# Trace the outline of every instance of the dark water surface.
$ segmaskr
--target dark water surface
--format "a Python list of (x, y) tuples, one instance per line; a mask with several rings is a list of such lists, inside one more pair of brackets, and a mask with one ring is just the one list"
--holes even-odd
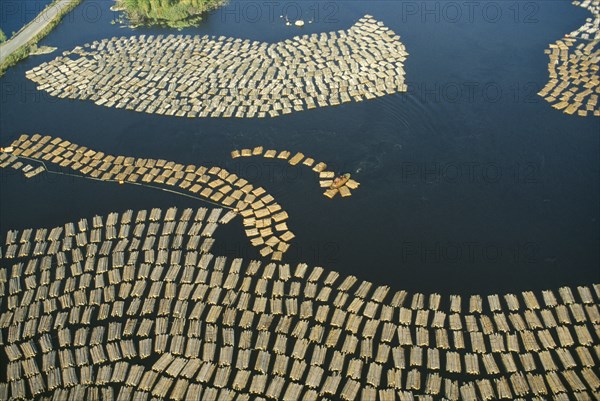
[[(9, 38), (17, 31), (40, 15), (47, 5), (51, 4), (53, 0), (3, 0), (0, 4), (0, 28), (5, 34)], [(38, 18), (47, 18), (54, 15), (48, 11)]]
[[(222, 166), (266, 188), (290, 214), (289, 226), (296, 235), (287, 258), (290, 263), (303, 261), (398, 289), (446, 294), (507, 292), (593, 283), (600, 281), (599, 158), (600, 118), (569, 116), (555, 110), (535, 94), (548, 81), (546, 46), (582, 24), (590, 14), (566, 1), (522, 2), (479, 2), (474, 6), (461, 2), (348, 1), (344, 2), (234, 2), (210, 14), (201, 26), (184, 30), (180, 34), (222, 35), (274, 42), (300, 34), (346, 29), (365, 14), (370, 14), (400, 35), (410, 55), (405, 66), (410, 91), (365, 102), (301, 112), (272, 119), (191, 119), (149, 115), (97, 106), (92, 103), (51, 98), (24, 77), (25, 72), (57, 54), (28, 58), (1, 77), (0, 141), (4, 146), (22, 133), (38, 133), (61, 137), (107, 153), (172, 160), (176, 162)], [(2, 236), (9, 229), (57, 225), (110, 211), (174, 206), (202, 206), (201, 203), (153, 190), (44, 175), (30, 181), (11, 171), (1, 171), (0, 221)], [(86, 0), (40, 44), (58, 46), (60, 52), (105, 37), (172, 32), (162, 28), (129, 29), (110, 24), (117, 15), (109, 10), (111, 2)], [(229, 159), (231, 149), (257, 146), (303, 152), (342, 171), (351, 171), (362, 185), (350, 199), (324, 199), (312, 171), (271, 161)], [(215, 254), (259, 258), (243, 233), (240, 218), (219, 231)], [(300, 11), (304, 20), (315, 20), (301, 29), (287, 26), (280, 17), (285, 10), (292, 20)]]

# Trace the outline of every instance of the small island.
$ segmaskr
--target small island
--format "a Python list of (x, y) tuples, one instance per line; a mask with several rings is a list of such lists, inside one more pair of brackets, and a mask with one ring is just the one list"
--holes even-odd
[(116, 8), (125, 12), (132, 24), (137, 25), (162, 25), (177, 28), (181, 28), (197, 24), (202, 18), (202, 14), (206, 12), (217, 8), (225, 4), (226, 0), (117, 0)]

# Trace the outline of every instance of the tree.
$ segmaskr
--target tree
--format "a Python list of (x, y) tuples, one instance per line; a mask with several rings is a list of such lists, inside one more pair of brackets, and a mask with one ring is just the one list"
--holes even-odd
[(181, 27), (193, 25), (199, 21), (202, 13), (218, 7), (225, 3), (227, 0), (117, 0), (125, 9), (129, 18), (135, 23), (154, 23), (163, 24), (174, 27)]
[(0, 43), (2, 43), (6, 41), (7, 40), (6, 36), (2, 30), (0, 28)]

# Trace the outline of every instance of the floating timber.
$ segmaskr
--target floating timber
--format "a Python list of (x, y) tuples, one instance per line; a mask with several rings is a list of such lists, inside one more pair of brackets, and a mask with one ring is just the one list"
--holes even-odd
[(290, 165), (295, 166), (301, 163), (305, 166), (311, 168), (313, 172), (318, 175), (320, 187), (327, 188), (323, 195), (330, 199), (334, 197), (339, 193), (343, 197), (351, 196), (351, 190), (357, 189), (361, 184), (353, 179), (349, 179), (342, 185), (336, 188), (332, 188), (335, 176), (335, 172), (326, 170), (327, 164), (323, 162), (315, 163), (315, 159), (306, 156), (299, 152), (289, 159), (291, 152), (286, 150), (282, 151), (278, 151), (270, 149), (263, 153), (263, 146), (252, 149), (233, 150), (230, 156), (234, 159), (242, 157), (254, 157), (273, 158), (278, 154), (277, 158), (287, 160)]
[(349, 30), (300, 36), (275, 43), (268, 43), (223, 37), (179, 35), (144, 35), (129, 37), (116, 37), (80, 46), (27, 72), (26, 76), (37, 84), (37, 88), (57, 97), (92, 101), (98, 105), (154, 114), (183, 117), (218, 117), (257, 118), (274, 117), (318, 107), (333, 106), (353, 101), (360, 101), (406, 91), (404, 64), (408, 53), (396, 34), (380, 22), (368, 15), (358, 20)]
[[(216, 223), (220, 219), (226, 223), (240, 214), (244, 219), (245, 233), (263, 257), (268, 257), (276, 261), (281, 261), (295, 235), (287, 226), (288, 214), (276, 200), (262, 188), (254, 186), (246, 180), (222, 168), (190, 165), (186, 166), (170, 161), (109, 155), (57, 138), (37, 134), (32, 136), (22, 135), (11, 145), (11, 153), (0, 153), (0, 158), (4, 160), (0, 166), (6, 168), (19, 164), (20, 170), (23, 160), (41, 163), (39, 167), (26, 173), (26, 176), (33, 171), (44, 171), (50, 173), (63, 174), (66, 168), (72, 169), (75, 175), (91, 179), (151, 187), (201, 199), (228, 209), (227, 213), (222, 216), (208, 216), (209, 223)], [(123, 227), (121, 231), (109, 231), (107, 239), (113, 240), (124, 235), (126, 231), (136, 227)], [(216, 225), (205, 225), (202, 232), (197, 232), (201, 236), (209, 236)], [(153, 221), (161, 218), (161, 210), (150, 211), (149, 219)], [(114, 226), (117, 222), (114, 217), (108, 216), (106, 226)], [(85, 221), (78, 225), (78, 229), (85, 228), (89, 222)], [(53, 165), (60, 165), (62, 169), (55, 171), (49, 168)], [(15, 247), (8, 250), (11, 254), (20, 250)], [(94, 220), (91, 224), (98, 225), (102, 221)], [(130, 222), (134, 216), (128, 215), (126, 220)], [(255, 149), (254, 153), (259, 154), (263, 149)], [(172, 210), (167, 212), (168, 217), (173, 214)], [(72, 227), (73, 235), (76, 227)], [(137, 216), (136, 221), (143, 217)]]
[(501, 400), (597, 400), (599, 388), (599, 285), (563, 287), (536, 293), (453, 295), (406, 293), (318, 267), (228, 258), (211, 254), (214, 228), (230, 220), (223, 208), (171, 209), (129, 210), (81, 219), (60, 226), (7, 231), (0, 245), (0, 347), (4, 356), (1, 360), (0, 399), (187, 400), (316, 400), (329, 399), (356, 400)]
[(549, 57), (548, 69), (549, 73), (549, 81), (538, 94), (551, 104), (554, 109), (561, 110), (567, 114), (575, 114), (582, 117), (590, 115), (600, 117), (600, 107), (598, 101), (600, 93), (600, 75), (599, 71), (600, 51), (600, 8), (598, 0), (585, 0), (583, 1), (573, 1), (574, 4), (584, 8), (592, 13), (592, 18), (588, 18), (584, 25), (549, 46), (545, 52)]

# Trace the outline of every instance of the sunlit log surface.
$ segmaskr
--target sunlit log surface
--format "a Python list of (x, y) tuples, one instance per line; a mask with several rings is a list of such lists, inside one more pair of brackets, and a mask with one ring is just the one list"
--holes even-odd
[(361, 101), (407, 90), (403, 64), (408, 54), (396, 34), (370, 16), (364, 16), (348, 30), (300, 36), (276, 43), (268, 43), (222, 37), (168, 35), (113, 38), (75, 48), (52, 61), (41, 65), (27, 72), (26, 76), (53, 97), (90, 100), (100, 105), (171, 116), (190, 117), (272, 117), (318, 107), (333, 106), (353, 101)]
[(0, 385), (0, 400), (18, 399), (187, 400), (323, 400), (495, 400), (593, 400), (599, 397), (600, 315), (598, 308), (600, 284), (517, 294), (458, 295), (412, 294), (318, 267), (224, 258), (210, 253), (214, 240), (204, 232), (211, 224), (217, 227), (228, 220), (222, 209), (173, 209), (131, 210), (92, 217), (58, 226), (5, 232), (0, 249), (0, 323), (3, 375)]
[(576, 114), (583, 117), (590, 115), (600, 116), (600, 107), (598, 103), (598, 97), (600, 93), (600, 0), (573, 1), (572, 3), (591, 11), (592, 17), (587, 19), (585, 24), (550, 46), (546, 52), (549, 56), (548, 68), (549, 72), (549, 81), (543, 89), (538, 93), (555, 108), (569, 114)]
[(359, 182), (351, 178), (342, 184), (338, 185), (334, 184), (336, 176), (335, 171), (327, 170), (328, 166), (325, 162), (316, 162), (314, 158), (305, 156), (302, 152), (293, 153), (287, 150), (278, 151), (273, 149), (264, 150), (264, 146), (258, 146), (252, 149), (247, 149), (235, 150), (231, 152), (232, 159), (251, 157), (261, 157), (267, 159), (274, 159), (286, 161), (293, 166), (301, 165), (312, 169), (314, 173), (318, 174), (320, 188), (326, 188), (324, 195), (330, 199), (339, 194), (343, 197), (347, 197), (352, 195), (351, 190), (355, 190), (360, 186)]
[(206, 166), (184, 165), (162, 159), (145, 159), (116, 155), (110, 155), (75, 144), (57, 137), (23, 134), (10, 145), (11, 152), (0, 152), (0, 168), (12, 168), (22, 171), (26, 177), (30, 178), (45, 171), (50, 174), (66, 174), (96, 180), (149, 187), (208, 202), (230, 210), (229, 219), (241, 214), (243, 218), (244, 231), (253, 246), (259, 247), (261, 256), (280, 261), (288, 250), (295, 235), (287, 226), (288, 214), (264, 188), (254, 186), (242, 177), (216, 166)]

